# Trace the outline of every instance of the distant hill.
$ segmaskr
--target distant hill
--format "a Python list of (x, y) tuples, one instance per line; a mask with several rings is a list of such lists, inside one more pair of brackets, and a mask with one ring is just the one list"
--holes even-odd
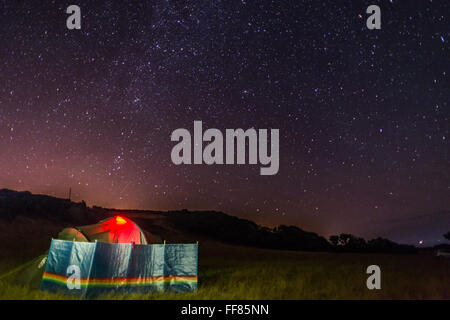
[(7, 189), (0, 189), (0, 219), (11, 221), (15, 219), (19, 216), (34, 218), (47, 221), (62, 223), (74, 223), (78, 222), (91, 221), (92, 215), (90, 215), (89, 210), (84, 202), (78, 203), (72, 202), (67, 199), (62, 199), (45, 195), (34, 195), (27, 191), (20, 192)]
[(169, 211), (166, 215), (173, 225), (180, 229), (190, 233), (206, 235), (211, 238), (228, 242), (244, 245), (276, 249), (282, 249), (312, 251), (326, 251), (331, 249), (330, 245), (326, 239), (313, 232), (306, 232), (295, 226), (286, 226), (282, 225), (273, 229), (261, 226), (251, 221), (228, 215), (224, 213), (213, 211), (184, 211)]
[[(84, 202), (78, 203), (45, 195), (35, 195), (28, 192), (19, 192), (2, 188), (0, 192), (0, 221), (0, 241), (9, 245), (0, 255), (15, 255), (20, 254), (27, 256), (38, 250), (45, 251), (52, 237), (56, 237), (58, 232), (67, 226), (78, 226), (92, 224), (112, 215), (118, 214), (129, 217), (138, 223), (142, 229), (170, 242), (216, 241), (233, 244), (274, 249), (313, 251), (350, 251), (367, 250), (359, 248), (341, 246), (338, 248), (316, 233), (304, 231), (298, 227), (281, 225), (274, 228), (263, 227), (251, 221), (215, 211), (193, 211), (183, 210), (166, 212), (145, 210), (120, 210), (97, 207), (88, 208)], [(382, 250), (388, 249), (392, 243), (382, 238), (383, 242)]]
[(113, 214), (119, 214), (131, 217), (143, 228), (153, 233), (160, 234), (167, 239), (180, 238), (180, 234), (195, 235), (238, 244), (270, 248), (317, 251), (322, 251), (330, 249), (330, 245), (326, 239), (312, 232), (306, 232), (297, 227), (289, 226), (282, 226), (272, 229), (260, 226), (253, 222), (220, 212), (212, 211), (190, 211), (186, 210), (162, 212), (156, 211), (124, 210), (109, 209), (98, 207), (89, 208), (83, 203), (72, 202), (67, 199), (62, 199), (44, 195), (34, 195), (29, 192), (19, 192), (6, 189), (1, 189), (0, 194), (0, 219), (12, 221), (19, 217), (25, 217), (48, 223), (64, 224), (68, 226), (94, 223)]

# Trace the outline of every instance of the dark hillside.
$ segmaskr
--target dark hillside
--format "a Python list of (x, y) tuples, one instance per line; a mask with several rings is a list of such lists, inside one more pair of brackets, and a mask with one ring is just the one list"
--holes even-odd
[(107, 209), (95, 206), (90, 208), (83, 202), (78, 203), (45, 195), (34, 195), (29, 192), (20, 192), (4, 189), (0, 191), (0, 240), (4, 245), (5, 249), (0, 253), (0, 257), (13, 257), (18, 260), (26, 259), (47, 250), (52, 237), (56, 237), (59, 231), (66, 227), (92, 224), (112, 215), (122, 215), (133, 219), (149, 236), (153, 235), (168, 242), (180, 242), (209, 241), (271, 249), (311, 251), (377, 252), (416, 252), (413, 246), (400, 246), (388, 240), (379, 238), (367, 242), (363, 239), (348, 235), (341, 235), (336, 244), (315, 233), (305, 231), (298, 227), (281, 225), (272, 229), (258, 225), (251, 221), (215, 211), (192, 211), (184, 210), (163, 212), (142, 210), (123, 210)]

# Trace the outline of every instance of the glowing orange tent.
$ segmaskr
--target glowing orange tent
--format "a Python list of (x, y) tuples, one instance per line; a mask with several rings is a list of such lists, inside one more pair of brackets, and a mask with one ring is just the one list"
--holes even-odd
[(92, 242), (97, 241), (113, 243), (129, 243), (133, 242), (136, 244), (146, 244), (148, 243), (144, 233), (138, 225), (128, 218), (120, 216), (115, 216), (101, 221), (96, 224), (84, 226), (67, 228), (63, 229), (58, 235), (58, 239), (82, 242)]

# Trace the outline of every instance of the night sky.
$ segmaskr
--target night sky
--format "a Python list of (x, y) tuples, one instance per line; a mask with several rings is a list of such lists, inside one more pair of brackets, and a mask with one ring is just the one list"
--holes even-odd
[[(0, 187), (66, 197), (71, 186), (73, 200), (106, 207), (164, 210), (185, 208), (223, 211), (267, 225), (292, 224), (323, 235), (346, 232), (365, 237), (382, 235), (397, 241), (431, 244), (443, 239), (442, 234), (450, 230), (449, 91), (450, 5), (448, 1), (241, 1), (198, 0), (186, 1), (9, 1), (0, 1)], [(193, 131), (193, 120), (201, 120), (205, 128), (276, 128), (280, 130), (280, 169), (276, 176), (259, 175), (260, 165), (173, 165), (169, 156), (175, 143), (170, 141), (171, 132), (179, 127)], [(82, 30), (67, 30), (65, 9), (72, 4), (81, 6)], [(373, 3), (381, 7), (381, 30), (367, 30), (365, 9)]]

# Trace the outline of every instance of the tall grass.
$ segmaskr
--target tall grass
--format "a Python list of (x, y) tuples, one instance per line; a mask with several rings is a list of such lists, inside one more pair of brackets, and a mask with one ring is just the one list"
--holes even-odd
[[(402, 255), (382, 255), (307, 253), (283, 251), (275, 251), (223, 246), (205, 251), (204, 259), (200, 250), (199, 285), (197, 292), (187, 293), (154, 293), (150, 294), (110, 295), (99, 297), (101, 299), (450, 299), (450, 261), (434, 257), (430, 254)], [(4, 279), (0, 284), (0, 299), (68, 299), (68, 297), (53, 294), (17, 285)], [(366, 267), (375, 263), (381, 267), (382, 290), (368, 290), (366, 286)]]

